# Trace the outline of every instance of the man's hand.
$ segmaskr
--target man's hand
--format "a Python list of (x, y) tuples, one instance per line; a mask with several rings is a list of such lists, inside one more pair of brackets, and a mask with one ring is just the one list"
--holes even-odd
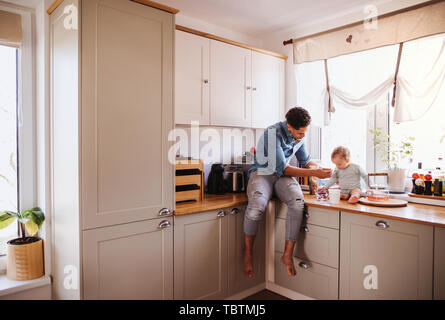
[(314, 172), (314, 176), (315, 176), (321, 179), (328, 178), (332, 176), (332, 170), (328, 168), (322, 168), (318, 169), (315, 169)]

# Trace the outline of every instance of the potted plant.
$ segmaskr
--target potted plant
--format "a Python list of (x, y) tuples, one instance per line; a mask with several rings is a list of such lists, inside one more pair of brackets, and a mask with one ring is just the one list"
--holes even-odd
[[(18, 219), (20, 227), (20, 237), (7, 242), (7, 278), (14, 280), (29, 280), (38, 278), (44, 275), (43, 250), (43, 240), (35, 236), (40, 229), (45, 219), (44, 214), (39, 207), (23, 211), (22, 213), (18, 212), (5, 211), (0, 213), (0, 229), (5, 228)], [(29, 236), (25, 236), (27, 231)]]
[(407, 161), (411, 164), (414, 149), (413, 145), (414, 137), (407, 137), (398, 143), (392, 143), (390, 135), (383, 133), (381, 128), (377, 128), (376, 130), (369, 130), (374, 136), (373, 142), (375, 148), (380, 155), (383, 162), (386, 163), (388, 170), (388, 188), (391, 193), (405, 193), (405, 184), (407, 176), (407, 168), (403, 166)]

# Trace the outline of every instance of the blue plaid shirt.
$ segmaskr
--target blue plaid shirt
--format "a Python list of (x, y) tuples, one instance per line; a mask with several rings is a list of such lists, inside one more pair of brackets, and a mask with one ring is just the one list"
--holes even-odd
[[(306, 150), (305, 145), (305, 139), (299, 141), (294, 139), (287, 127), (287, 121), (279, 122), (267, 128), (258, 140), (257, 151), (254, 159), (254, 163), (250, 169), (249, 174), (254, 171), (260, 169), (263, 174), (272, 174), (276, 173), (280, 177), (284, 176), (284, 172), (293, 156), (295, 155), (300, 165), (305, 166), (311, 159), (311, 157)], [(273, 157), (273, 153), (269, 156), (268, 148), (272, 146), (275, 146), (275, 165), (270, 157)], [(275, 139), (276, 144), (272, 143), (269, 147), (269, 139)], [(270, 166), (268, 164), (272, 162)], [(264, 158), (262, 155), (263, 152)]]

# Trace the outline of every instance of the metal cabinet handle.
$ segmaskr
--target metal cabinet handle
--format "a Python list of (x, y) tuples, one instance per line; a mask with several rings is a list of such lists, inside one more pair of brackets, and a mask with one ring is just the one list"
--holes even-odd
[(308, 213), (304, 213), (304, 217), (305, 219), (309, 219), (310, 215)]
[(224, 210), (220, 210), (217, 214), (217, 217), (220, 218), (225, 217), (226, 216), (226, 212)]
[(160, 229), (165, 229), (171, 227), (171, 223), (169, 221), (165, 220), (161, 222), (158, 227)]
[(248, 86), (247, 85), (246, 90), (250, 90), (251, 88), (252, 87)]
[(308, 227), (307, 226), (303, 226), (302, 229), (302, 231), (308, 233), (309, 231)]
[(255, 87), (251, 90), (256, 91), (257, 91), (257, 88)]
[(230, 215), (235, 215), (239, 214), (239, 209), (237, 208), (233, 208), (230, 213)]
[(208, 84), (209, 82), (208, 78), (207, 80), (206, 78), (204, 81), (203, 79), (204, 84)]
[(170, 210), (168, 208), (164, 208), (159, 211), (159, 216), (170, 216), (172, 214)]
[(386, 229), (390, 227), (389, 226), (385, 221), (378, 221), (377, 223), (376, 221), (376, 226), (382, 228), (382, 229)]
[(309, 267), (309, 265), (305, 262), (303, 261), (299, 263), (299, 267), (300, 267), (304, 269), (308, 269)]

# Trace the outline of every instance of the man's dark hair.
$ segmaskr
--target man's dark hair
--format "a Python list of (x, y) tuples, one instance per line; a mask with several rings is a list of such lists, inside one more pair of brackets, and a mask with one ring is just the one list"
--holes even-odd
[(286, 117), (287, 123), (293, 128), (297, 130), (301, 128), (307, 127), (311, 122), (311, 117), (309, 113), (306, 109), (299, 107), (294, 107), (287, 112)]

